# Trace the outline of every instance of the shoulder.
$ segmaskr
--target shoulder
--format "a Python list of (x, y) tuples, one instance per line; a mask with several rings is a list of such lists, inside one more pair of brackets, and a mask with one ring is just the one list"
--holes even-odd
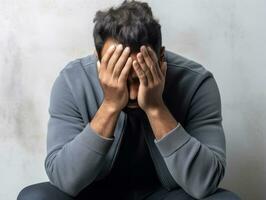
[(67, 63), (61, 71), (60, 73), (65, 73), (65, 74), (74, 76), (78, 76), (81, 74), (79, 73), (84, 73), (84, 69), (86, 68), (90, 68), (94, 66), (95, 66), (96, 62), (97, 62), (95, 54), (90, 54), (92, 55), (88, 55), (88, 56), (75, 59)]
[(78, 58), (68, 62), (61, 70), (59, 76), (63, 76), (69, 87), (72, 88), (73, 86), (78, 87), (82, 87), (82, 85), (85, 85), (90, 84), (90, 80), (96, 77), (97, 71), (96, 66), (97, 58), (95, 54), (91, 54), (85, 57)]
[(203, 81), (209, 78), (214, 78), (212, 73), (203, 66), (200, 64), (194, 61), (184, 57), (180, 55), (170, 51), (166, 51), (165, 56), (167, 64), (166, 83), (167, 84), (171, 87), (175, 85), (180, 88), (178, 89), (181, 90), (185, 90), (186, 94), (190, 89), (192, 93), (193, 93), (198, 86), (200, 86)]
[(165, 53), (166, 60), (167, 62), (168, 68), (173, 68), (177, 70), (184, 70), (189, 72), (187, 73), (191, 73), (195, 75), (202, 75), (210, 73), (205, 67), (198, 63), (188, 58), (182, 56), (178, 54), (168, 50), (166, 50)]
[(60, 92), (60, 98), (64, 99), (68, 102), (72, 97), (72, 101), (78, 109), (82, 116), (85, 122), (93, 116), (97, 110), (98, 104), (102, 99), (102, 94), (100, 85), (98, 80), (97, 67), (96, 65), (97, 59), (96, 54), (92, 54), (85, 57), (78, 58), (67, 63), (61, 70), (57, 78), (60, 82), (57, 81), (54, 85), (58, 88), (60, 88), (56, 91), (60, 91), (62, 87), (64, 90)]
[(167, 69), (165, 81), (165, 85), (164, 98), (169, 107), (172, 111), (178, 120), (180, 121), (184, 120), (187, 113), (191, 104), (192, 99), (195, 98), (197, 91), (201, 91), (206, 93), (214, 92), (205, 87), (203, 87), (205, 83), (209, 83), (213, 85), (215, 84), (215, 80), (213, 74), (202, 65), (194, 61), (177, 54), (170, 51), (166, 51), (165, 56), (167, 64)]

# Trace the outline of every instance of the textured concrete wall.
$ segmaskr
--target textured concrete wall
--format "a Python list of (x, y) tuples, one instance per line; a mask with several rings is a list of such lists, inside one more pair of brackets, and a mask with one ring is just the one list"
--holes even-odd
[[(266, 12), (266, 1), (260, 0), (221, 0), (215, 1), (209, 0), (195, 1), (197, 0), (158, 1), (149, 1), (155, 14), (162, 24), (163, 42), (166, 48), (198, 61), (213, 73), (218, 83), (222, 99), (223, 121), (227, 142), (227, 150), (228, 162), (226, 176), (221, 185), (240, 194), (243, 199), (266, 199), (266, 194), (264, 188), (266, 184), (266, 137), (265, 133), (266, 125), (266, 92), (264, 88), (266, 84), (266, 28), (265, 24)], [(26, 0), (22, 1), (14, 0), (0, 0), (0, 112), (0, 178), (0, 199), (10, 200), (15, 199), (18, 192), (27, 185), (47, 180), (43, 165), (46, 151), (45, 146), (50, 89), (59, 71), (69, 61), (75, 58), (85, 56), (93, 51), (92, 29), (93, 25), (92, 20), (96, 11), (122, 1), (71, 0)]]

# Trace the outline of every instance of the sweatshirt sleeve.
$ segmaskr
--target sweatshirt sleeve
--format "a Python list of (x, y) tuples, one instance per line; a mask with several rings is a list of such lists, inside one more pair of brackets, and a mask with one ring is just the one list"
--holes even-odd
[(84, 124), (83, 120), (74, 99), (70, 89), (68, 86), (64, 77), (64, 72), (62, 71), (55, 81), (51, 91), (49, 111), (50, 117), (48, 122), (47, 147), (47, 155), (45, 159), (45, 169), (51, 183), (57, 187), (62, 191), (72, 196), (76, 196), (83, 188), (92, 183), (102, 168), (105, 156), (113, 142), (113, 138), (104, 138), (100, 136), (91, 129), (90, 123)]
[(187, 119), (185, 127), (181, 125), (170, 131), (169, 134), (157, 141), (156, 138), (154, 141), (160, 152), (173, 178), (186, 192), (196, 199), (200, 199), (209, 195), (216, 190), (225, 173), (226, 159), (225, 138), (222, 125), (221, 106), (220, 94), (215, 80), (213, 77), (209, 77), (202, 82), (193, 97), (189, 107)]

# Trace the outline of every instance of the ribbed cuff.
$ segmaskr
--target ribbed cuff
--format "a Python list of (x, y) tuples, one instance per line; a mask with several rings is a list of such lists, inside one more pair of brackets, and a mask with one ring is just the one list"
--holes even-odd
[(84, 144), (89, 148), (101, 154), (106, 154), (113, 143), (114, 139), (115, 138), (107, 138), (103, 137), (98, 134), (91, 128), (89, 123), (88, 123), (82, 132), (77, 136), (79, 141)]
[(154, 141), (159, 150), (163, 157), (167, 157), (184, 145), (191, 137), (182, 126), (181, 124), (179, 125), (168, 133), (168, 134), (159, 140), (154, 139)]

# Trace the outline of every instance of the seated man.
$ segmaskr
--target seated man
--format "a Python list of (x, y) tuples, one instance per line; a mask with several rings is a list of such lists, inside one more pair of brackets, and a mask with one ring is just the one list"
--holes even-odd
[(37, 184), (27, 187), (20, 192), (18, 199), (23, 200), (43, 199), (52, 200), (89, 199), (140, 199), (155, 200), (164, 199), (168, 200), (199, 199), (239, 199), (236, 195), (223, 189), (218, 189), (219, 184), (224, 176), (226, 163), (225, 146), (225, 139), (222, 123), (220, 94), (214, 76), (202, 66), (192, 61), (164, 49), (162, 42), (160, 24), (153, 17), (151, 9), (147, 3), (132, 1), (125, 1), (119, 7), (97, 12), (94, 20), (95, 24), (93, 36), (97, 53), (72, 61), (61, 71), (52, 88), (49, 111), (50, 117), (48, 125), (47, 152), (45, 166), (50, 182)]

